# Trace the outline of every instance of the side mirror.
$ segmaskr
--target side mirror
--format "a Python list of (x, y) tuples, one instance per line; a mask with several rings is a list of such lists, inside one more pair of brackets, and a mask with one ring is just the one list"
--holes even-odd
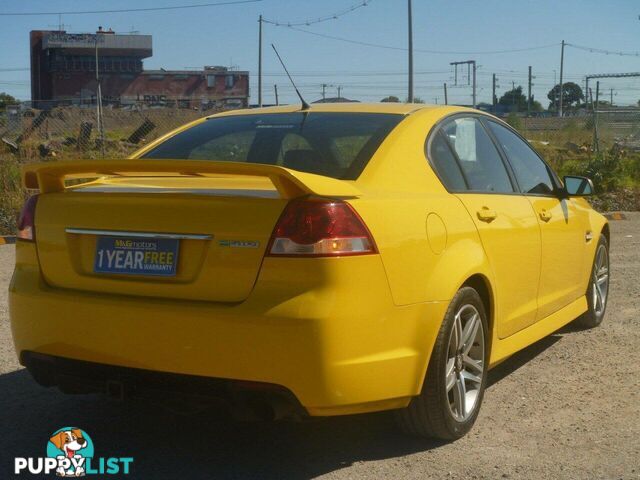
[(592, 181), (588, 177), (574, 176), (566, 176), (563, 178), (564, 186), (564, 190), (568, 196), (589, 196), (594, 193), (594, 189)]

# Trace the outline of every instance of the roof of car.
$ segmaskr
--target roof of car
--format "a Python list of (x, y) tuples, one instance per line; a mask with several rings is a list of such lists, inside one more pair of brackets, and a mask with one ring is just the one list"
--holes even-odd
[[(429, 110), (442, 109), (455, 110), (453, 109), (465, 110), (464, 107), (457, 107), (440, 105), (405, 103), (365, 103), (314, 103), (305, 111), (310, 112), (343, 112), (366, 113), (376, 113), (399, 114), (407, 115), (418, 110)], [(268, 107), (228, 111), (215, 115), (219, 116), (249, 114), (278, 113), (287, 113), (301, 111), (301, 105), (297, 103), (283, 106)]]

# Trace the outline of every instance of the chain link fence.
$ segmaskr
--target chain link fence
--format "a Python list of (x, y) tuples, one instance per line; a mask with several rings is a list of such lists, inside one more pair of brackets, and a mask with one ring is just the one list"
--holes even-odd
[[(179, 102), (167, 102), (162, 106), (132, 105), (120, 108), (116, 107), (104, 107), (101, 120), (103, 128), (101, 133), (95, 106), (55, 106), (51, 108), (39, 109), (31, 108), (28, 103), (9, 107), (0, 114), (0, 138), (7, 148), (20, 157), (38, 157), (57, 156), (64, 152), (70, 153), (76, 151), (81, 155), (93, 158), (117, 158), (124, 157), (158, 137), (186, 123), (216, 112), (218, 110), (178, 106)], [(35, 149), (38, 155), (32, 155)]]
[(578, 151), (599, 153), (603, 149), (610, 148), (614, 146), (632, 151), (640, 151), (640, 108), (605, 108), (601, 107), (588, 110), (583, 110), (560, 117), (547, 114), (528, 117), (513, 115), (506, 117), (507, 121), (523, 133), (528, 139)]

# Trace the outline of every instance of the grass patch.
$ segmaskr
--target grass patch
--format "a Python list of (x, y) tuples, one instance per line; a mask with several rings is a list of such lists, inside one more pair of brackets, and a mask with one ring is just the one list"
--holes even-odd
[(13, 234), (16, 230), (16, 225), (17, 217), (25, 197), (20, 182), (20, 171), (18, 163), (11, 155), (0, 154), (0, 235)]

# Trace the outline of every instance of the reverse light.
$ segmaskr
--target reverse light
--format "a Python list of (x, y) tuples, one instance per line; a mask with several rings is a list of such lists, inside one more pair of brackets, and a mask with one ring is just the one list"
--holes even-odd
[(342, 201), (317, 198), (306, 198), (291, 201), (284, 210), (273, 232), (268, 249), (267, 256), (313, 256), (317, 257), (334, 256), (347, 256), (373, 254), (377, 252), (372, 236), (361, 218), (349, 204)]
[(18, 220), (18, 225), (17, 238), (28, 241), (35, 241), (35, 213), (38, 195), (33, 195), (27, 199), (23, 207)]

